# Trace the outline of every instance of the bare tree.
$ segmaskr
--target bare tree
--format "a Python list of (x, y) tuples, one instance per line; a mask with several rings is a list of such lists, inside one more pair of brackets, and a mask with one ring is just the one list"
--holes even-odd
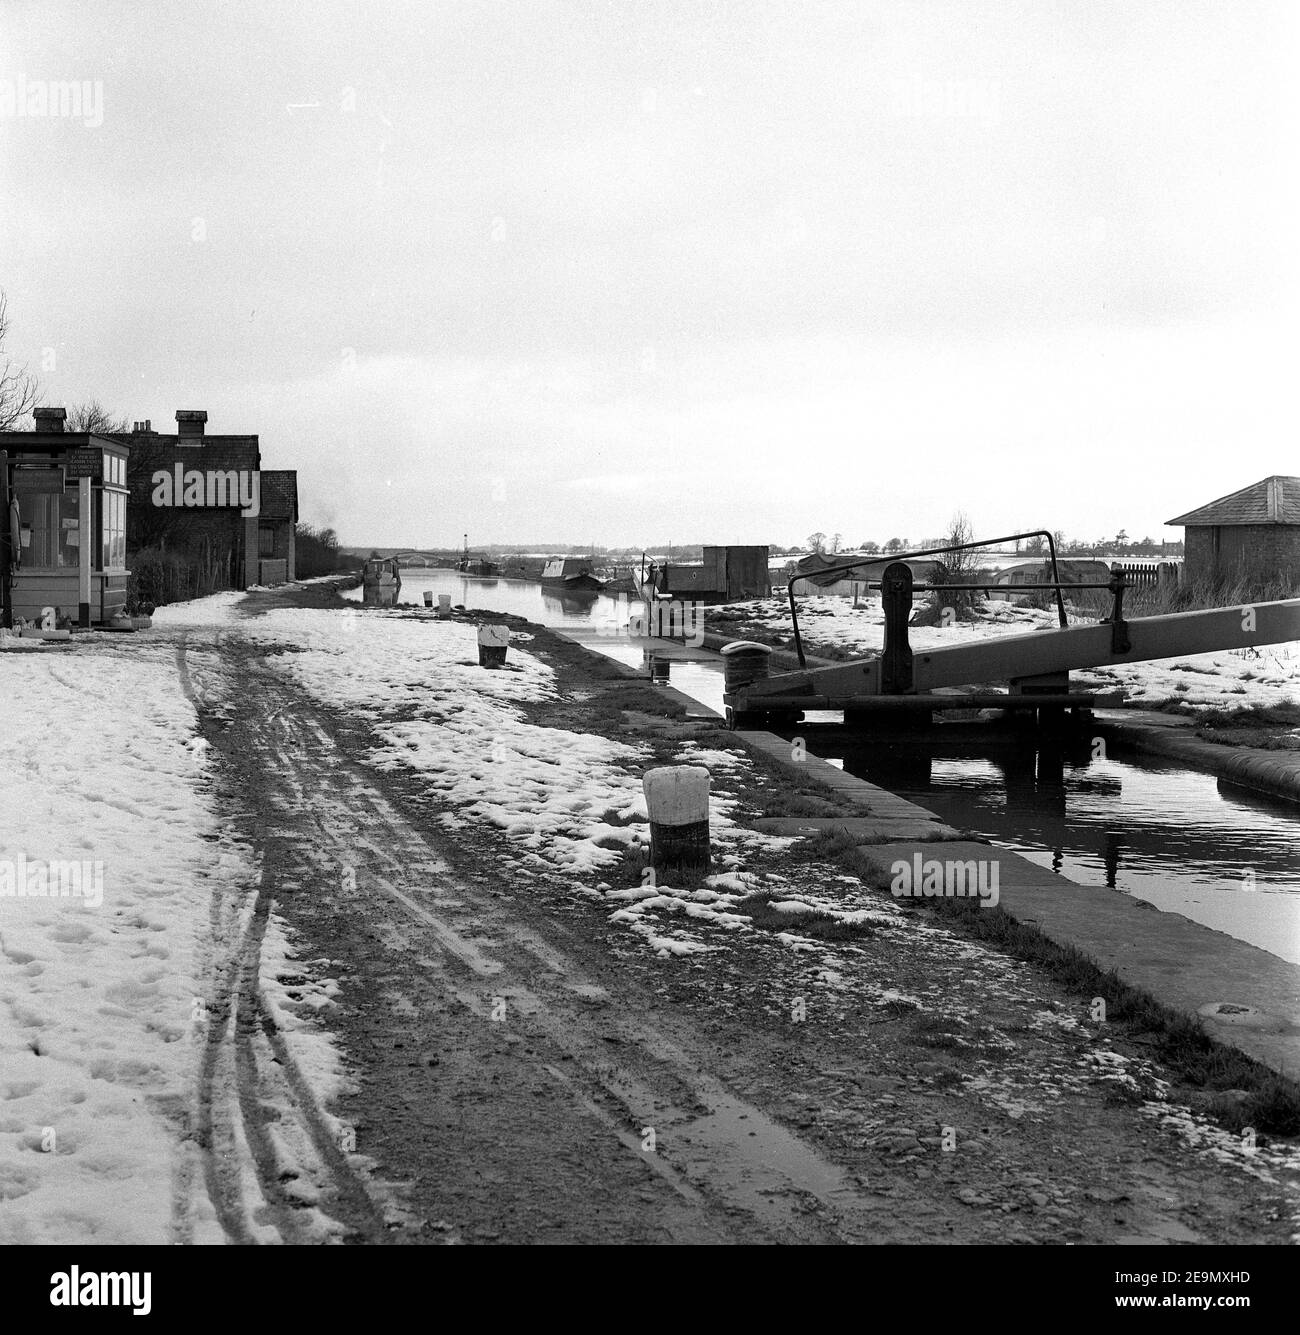
[(131, 431), (132, 425), (126, 418), (113, 415), (95, 399), (90, 399), (82, 403), (72, 406), (68, 411), (65, 427), (68, 432), (92, 432), (100, 434), (127, 433)]
[(40, 399), (40, 382), (22, 366), (17, 365), (4, 355), (4, 345), (9, 326), (6, 295), (0, 290), (0, 431), (19, 430)]
[[(974, 579), (978, 564), (976, 551), (969, 550), (944, 552), (941, 558), (945, 569), (936, 572), (931, 578), (933, 584), (970, 584)], [(951, 607), (957, 616), (970, 615), (976, 603), (976, 595), (970, 590), (955, 589), (947, 592), (941, 591), (935, 595), (935, 607), (940, 608)], [(935, 546), (961, 547), (974, 541), (972, 526), (967, 515), (960, 511), (953, 515), (947, 533)]]
[(823, 532), (819, 531), (806, 538), (810, 549), (814, 552), (820, 553), (824, 552), (827, 535)]

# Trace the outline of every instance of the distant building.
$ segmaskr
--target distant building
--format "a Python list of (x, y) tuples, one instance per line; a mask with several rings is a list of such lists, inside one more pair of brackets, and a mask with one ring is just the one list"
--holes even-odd
[(1171, 526), (1185, 527), (1185, 579), (1192, 582), (1246, 579), (1255, 582), (1280, 578), (1294, 587), (1300, 585), (1300, 477), (1274, 475), (1166, 522)]
[(258, 583), (265, 585), (292, 581), (296, 576), (296, 553), (295, 538), (298, 515), (297, 470), (264, 470), (261, 475), (262, 481), (258, 536)]
[(205, 410), (178, 410), (176, 434), (154, 432), (149, 421), (136, 423), (131, 435), (116, 437), (130, 443), (129, 479), (131, 496), (126, 545), (131, 553), (151, 546), (185, 552), (190, 559), (219, 569), (221, 582), (234, 589), (295, 579), (296, 471), (262, 469), (258, 435), (207, 435)]

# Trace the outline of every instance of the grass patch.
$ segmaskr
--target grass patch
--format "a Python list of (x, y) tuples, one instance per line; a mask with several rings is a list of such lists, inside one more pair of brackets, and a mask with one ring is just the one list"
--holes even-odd
[(1300, 704), (1282, 702), (1273, 705), (1255, 706), (1227, 709), (1210, 709), (1200, 712), (1199, 719), (1201, 729), (1234, 729), (1255, 728), (1262, 729), (1284, 727), (1289, 728), (1300, 727)]
[(1194, 1019), (1164, 1005), (1110, 971), (1104, 971), (1079, 950), (1051, 942), (1038, 929), (1013, 919), (1000, 908), (988, 909), (963, 899), (931, 899), (923, 901), (926, 909), (959, 924), (973, 937), (1043, 970), (1066, 991), (1088, 1000), (1099, 997), (1105, 1000), (1107, 1021), (1122, 1037), (1150, 1047), (1158, 1060), (1178, 1079), (1193, 1090), (1210, 1092), (1240, 1090), (1247, 1096), (1218, 1111), (1221, 1124), (1235, 1133), (1250, 1125), (1259, 1132), (1282, 1136), (1300, 1135), (1300, 1085), (1236, 1050), (1213, 1040)]
[(876, 934), (867, 924), (848, 923), (828, 912), (811, 908), (793, 912), (774, 909), (772, 893), (756, 892), (739, 901), (731, 911), (749, 917), (756, 927), (773, 932), (790, 932), (828, 942), (853, 941), (869, 938)]

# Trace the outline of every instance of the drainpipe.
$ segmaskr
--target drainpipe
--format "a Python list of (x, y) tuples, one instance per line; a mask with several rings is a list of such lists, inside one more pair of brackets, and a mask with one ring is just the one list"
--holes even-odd
[(12, 629), (12, 566), (10, 528), (9, 456), (7, 451), (0, 450), (0, 626), (6, 629)]

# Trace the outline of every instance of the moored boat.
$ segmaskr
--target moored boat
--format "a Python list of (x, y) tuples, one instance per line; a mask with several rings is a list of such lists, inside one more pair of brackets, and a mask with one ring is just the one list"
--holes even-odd
[(604, 589), (604, 582), (595, 575), (590, 559), (581, 557), (560, 557), (549, 560), (543, 569), (540, 581), (543, 587), (549, 587), (571, 594), (588, 594), (594, 597)]
[(400, 567), (395, 557), (381, 557), (377, 552), (373, 552), (363, 565), (362, 576), (363, 587), (367, 589), (398, 589), (401, 584)]

